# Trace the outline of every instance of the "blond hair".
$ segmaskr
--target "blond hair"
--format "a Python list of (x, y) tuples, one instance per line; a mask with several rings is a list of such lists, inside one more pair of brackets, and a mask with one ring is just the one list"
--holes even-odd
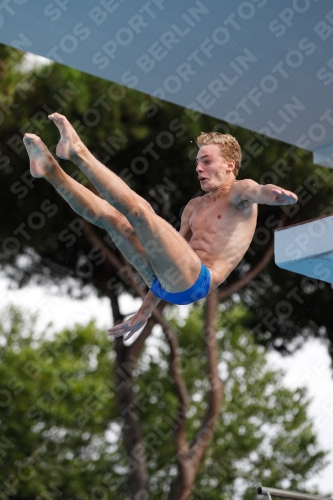
[(223, 156), (226, 160), (235, 160), (235, 167), (233, 172), (236, 178), (237, 177), (241, 164), (242, 155), (240, 146), (237, 140), (232, 136), (228, 134), (222, 134), (218, 132), (203, 132), (196, 138), (196, 142), (199, 148), (204, 145), (219, 144), (221, 152)]

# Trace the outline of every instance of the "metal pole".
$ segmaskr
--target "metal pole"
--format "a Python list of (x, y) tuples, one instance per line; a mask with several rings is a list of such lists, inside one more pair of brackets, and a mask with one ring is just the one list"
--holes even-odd
[(278, 498), (282, 498), (292, 500), (333, 500), (326, 497), (319, 496), (306, 494), (297, 492), (289, 491), (266, 487), (261, 486), (257, 488), (257, 494), (262, 495), (269, 497), (269, 496)]

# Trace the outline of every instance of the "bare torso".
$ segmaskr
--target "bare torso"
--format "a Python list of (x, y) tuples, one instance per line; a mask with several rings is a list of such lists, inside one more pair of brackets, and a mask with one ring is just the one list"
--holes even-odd
[[(233, 194), (233, 185), (228, 192), (221, 192), (215, 195), (210, 193), (191, 200), (191, 209), (193, 209), (188, 221), (191, 232), (189, 236), (189, 244), (199, 257), (202, 263), (208, 267), (211, 273), (211, 288), (213, 289), (223, 282), (240, 261), (246, 252), (252, 240), (256, 226), (257, 216), (257, 205), (249, 202), (236, 203)], [(235, 186), (242, 181), (235, 181)]]

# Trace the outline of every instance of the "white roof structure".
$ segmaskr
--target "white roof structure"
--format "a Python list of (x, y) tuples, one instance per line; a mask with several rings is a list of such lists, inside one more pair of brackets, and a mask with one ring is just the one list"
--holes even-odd
[[(333, 168), (333, 5), (331, 0), (184, 0), (177, 2), (162, 0), (86, 0), (82, 1), (56, 0), (45, 2), (38, 0), (5, 0), (0, 4), (0, 42), (50, 59), (188, 108), (189, 112), (195, 110), (314, 152), (314, 162)], [(248, 145), (254, 155), (258, 144)]]

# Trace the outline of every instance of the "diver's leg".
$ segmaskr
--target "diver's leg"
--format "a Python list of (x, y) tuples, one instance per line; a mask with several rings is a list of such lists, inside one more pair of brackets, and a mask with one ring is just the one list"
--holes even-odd
[(103, 197), (107, 201), (127, 218), (134, 230), (157, 277), (166, 290), (174, 293), (185, 290), (194, 284), (199, 274), (201, 266), (200, 259), (180, 234), (168, 223), (156, 214), (148, 203), (131, 189), (123, 180), (102, 164), (90, 153), (66, 118), (54, 112), (49, 118), (54, 121), (60, 132), (61, 136), (56, 152), (59, 157), (72, 160), (87, 176), (96, 187)]
[(155, 277), (154, 272), (138, 239), (133, 228), (124, 215), (123, 215), (104, 200), (100, 198), (65, 173), (53, 157), (39, 137), (32, 134), (26, 134), (24, 137), (24, 143), (27, 149), (30, 159), (30, 164), (31, 174), (35, 177), (42, 177), (48, 180), (57, 190), (73, 209), (77, 213), (92, 223), (108, 231), (115, 243), (124, 255), (140, 273), (149, 287), (151, 286)]

